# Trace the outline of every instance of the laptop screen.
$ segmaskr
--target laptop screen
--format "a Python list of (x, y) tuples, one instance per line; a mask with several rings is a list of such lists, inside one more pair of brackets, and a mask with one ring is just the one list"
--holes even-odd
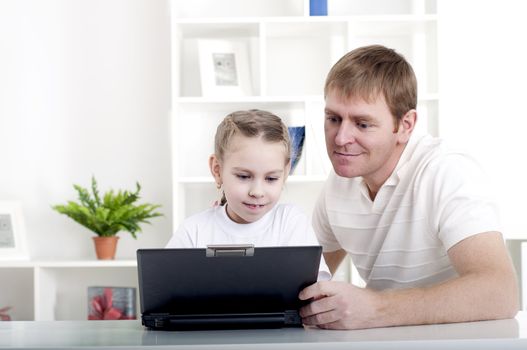
[(206, 248), (178, 249), (141, 249), (137, 251), (139, 284), (141, 311), (143, 315), (160, 314), (172, 315), (251, 314), (282, 312), (289, 310), (296, 310), (305, 303), (298, 299), (298, 293), (305, 287), (316, 282), (321, 253), (321, 246), (290, 246), (286, 247), (257, 247), (248, 255), (242, 256), (236, 253), (208, 254)]

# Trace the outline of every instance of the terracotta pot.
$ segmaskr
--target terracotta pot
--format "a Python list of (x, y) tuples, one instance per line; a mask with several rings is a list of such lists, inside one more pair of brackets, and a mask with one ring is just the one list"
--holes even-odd
[(114, 259), (118, 241), (119, 237), (117, 236), (106, 237), (102, 237), (96, 236), (98, 237), (92, 237), (94, 241), (97, 258), (101, 260), (110, 260)]

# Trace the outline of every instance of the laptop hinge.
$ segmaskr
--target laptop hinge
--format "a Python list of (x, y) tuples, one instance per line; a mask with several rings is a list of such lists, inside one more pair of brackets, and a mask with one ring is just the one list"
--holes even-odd
[(231, 257), (250, 256), (254, 255), (254, 244), (240, 244), (238, 245), (207, 245), (206, 252), (206, 257)]

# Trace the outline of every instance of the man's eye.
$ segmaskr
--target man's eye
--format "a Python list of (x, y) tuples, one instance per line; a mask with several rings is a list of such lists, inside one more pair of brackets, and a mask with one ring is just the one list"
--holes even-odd
[(356, 122), (357, 127), (361, 129), (366, 129), (370, 127), (370, 124), (362, 122), (358, 122), (357, 124)]
[(327, 117), (326, 115), (326, 120), (330, 123), (337, 123), (341, 120), (338, 117), (330, 115), (328, 115)]

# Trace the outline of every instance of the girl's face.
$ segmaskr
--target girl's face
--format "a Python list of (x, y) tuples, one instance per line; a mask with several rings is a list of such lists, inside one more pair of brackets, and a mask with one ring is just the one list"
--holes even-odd
[(247, 137), (238, 134), (233, 137), (221, 163), (215, 156), (211, 156), (210, 163), (211, 171), (217, 182), (222, 183), (227, 203), (227, 214), (234, 221), (238, 223), (248, 223), (255, 222), (271, 210), (278, 201), (286, 178), (289, 172), (290, 164), (285, 164), (286, 154), (286, 149), (282, 142), (266, 142), (260, 137)]

